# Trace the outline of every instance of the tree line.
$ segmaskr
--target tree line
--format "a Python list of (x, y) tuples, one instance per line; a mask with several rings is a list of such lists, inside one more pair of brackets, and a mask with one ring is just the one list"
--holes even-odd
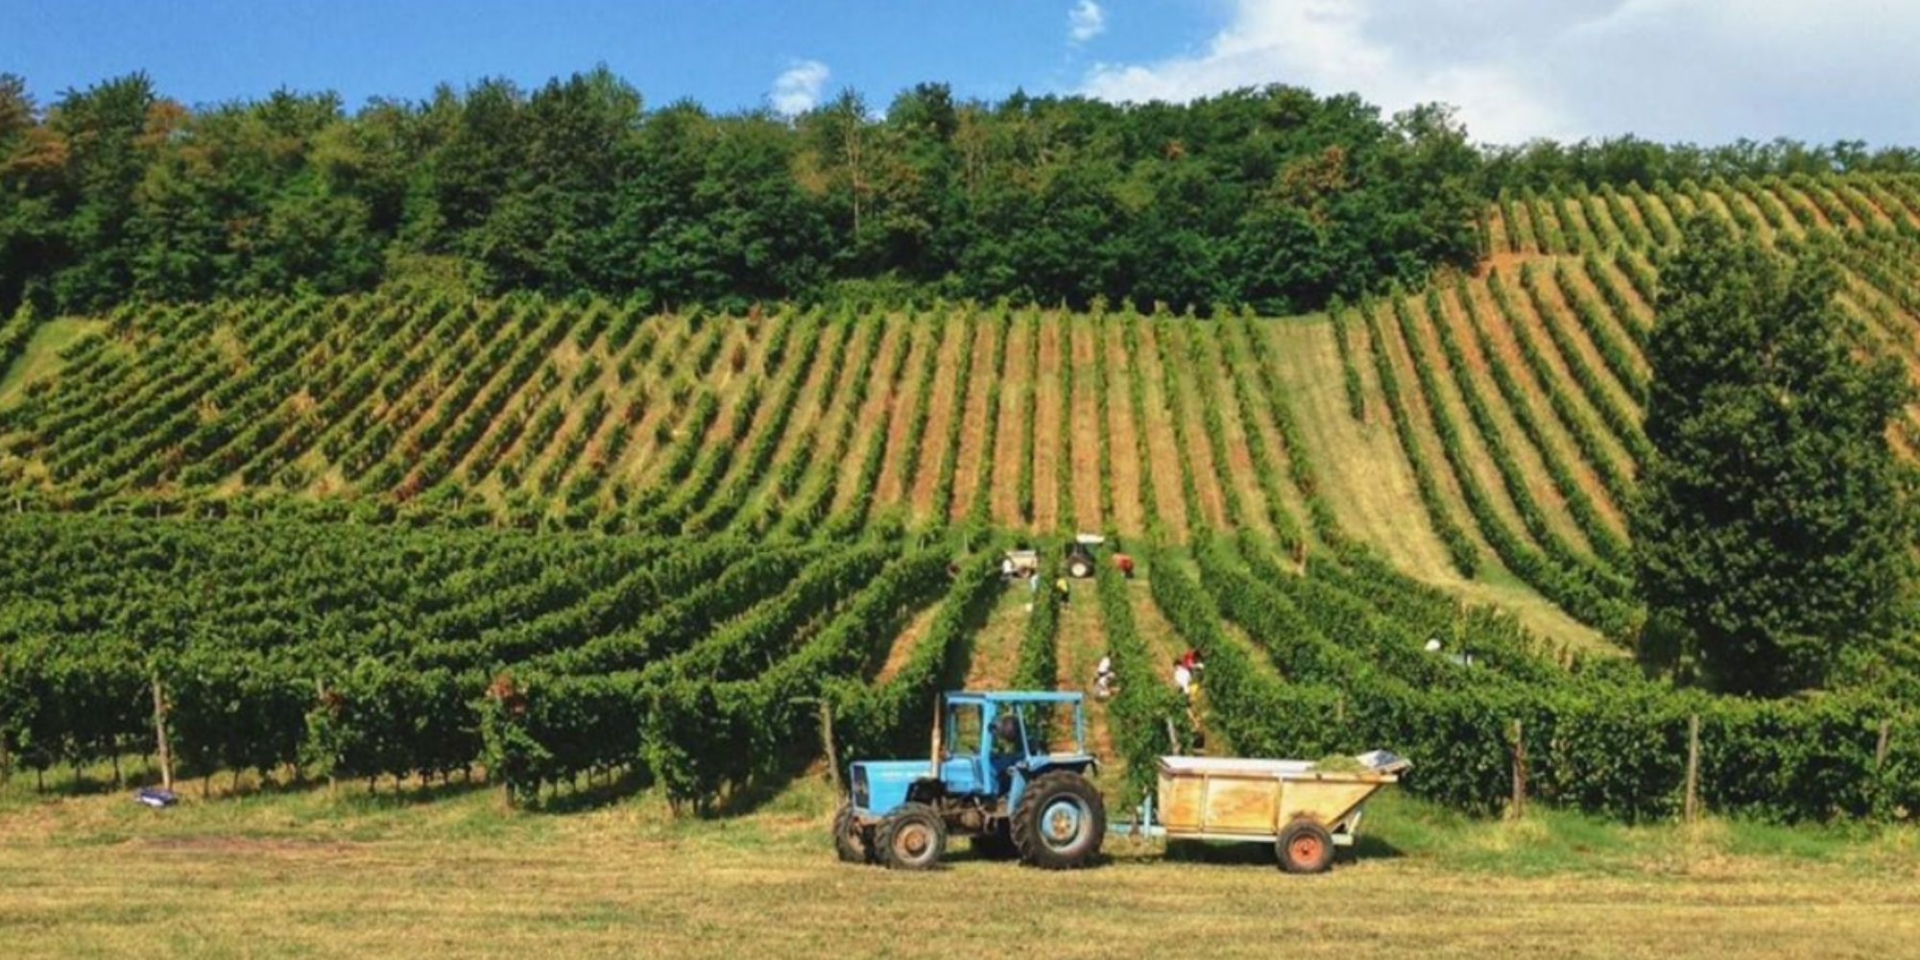
[(994, 298), (1083, 306), (1098, 299), (1208, 310), (1215, 303), (1250, 304), (1265, 312), (1295, 312), (1474, 258), (1477, 154), (1445, 108), (1426, 106), (1389, 118), (1359, 99), (1279, 86), (1238, 91), (1185, 104), (1116, 105), (1080, 98), (1011, 96), (999, 102), (961, 101), (943, 84), (919, 84), (878, 110), (852, 90), (794, 118), (758, 109), (719, 116), (690, 101), (651, 107), (634, 88), (601, 67), (525, 91), (505, 79), (437, 90), (425, 101), (375, 100), (350, 113), (337, 95), (276, 91), (263, 99), (188, 107), (165, 97), (140, 73), (36, 102), (21, 77), (0, 76), (0, 310), (30, 302), (38, 313), (97, 310), (127, 300), (184, 301), (285, 292), (337, 293), (422, 277), (488, 294), (527, 289), (553, 294), (598, 293), (664, 306), (740, 307), (759, 300)]

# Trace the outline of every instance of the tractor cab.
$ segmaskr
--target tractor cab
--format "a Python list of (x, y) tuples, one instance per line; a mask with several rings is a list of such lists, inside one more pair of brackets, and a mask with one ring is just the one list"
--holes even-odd
[(1084, 749), (1085, 723), (1080, 694), (1040, 693), (989, 694), (961, 692), (945, 694), (941, 702), (942, 728), (937, 742), (940, 788), (950, 794), (1004, 797), (1017, 803), (1014, 787), (1049, 769), (1064, 768), (1080, 769), (1094, 762)]
[(1103, 802), (1088, 778), (1098, 762), (1087, 750), (1084, 698), (1081, 693), (1037, 692), (947, 692), (937, 703), (931, 760), (857, 761), (850, 768), (851, 799), (835, 826), (843, 857), (879, 859), (893, 866), (924, 866), (915, 843), (931, 843), (931, 821), (938, 821), (939, 846), (950, 832), (971, 836), (990, 852), (1013, 853), (1042, 866), (1076, 866), (1097, 852), (1105, 826)]

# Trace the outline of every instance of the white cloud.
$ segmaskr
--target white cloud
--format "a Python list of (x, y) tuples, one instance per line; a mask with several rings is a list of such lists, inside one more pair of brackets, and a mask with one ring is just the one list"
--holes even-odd
[(796, 60), (774, 80), (768, 97), (773, 108), (782, 115), (793, 116), (810, 110), (817, 105), (826, 82), (830, 76), (830, 70), (825, 64), (815, 60)]
[(1084, 43), (1102, 34), (1106, 30), (1105, 11), (1095, 0), (1078, 0), (1069, 13), (1069, 39), (1076, 44)]
[(1433, 99), (1454, 104), (1476, 140), (1508, 143), (1538, 136), (1569, 138), (1631, 132), (1654, 139), (1708, 142), (1790, 136), (1817, 141), (1853, 136), (1884, 144), (1920, 142), (1920, 59), (1908, 51), (1920, 31), (1920, 4), (1870, 0), (1554, 0), (1231, 0), (1226, 23), (1201, 50), (1152, 62), (1096, 65), (1084, 78), (1082, 92), (1112, 100), (1183, 100), (1239, 87), (1279, 83), (1305, 86), (1321, 94), (1354, 91), (1391, 112)]

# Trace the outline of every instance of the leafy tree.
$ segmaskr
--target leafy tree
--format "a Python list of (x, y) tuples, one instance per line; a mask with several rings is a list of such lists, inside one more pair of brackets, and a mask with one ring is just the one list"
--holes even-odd
[(1790, 264), (1752, 240), (1735, 241), (1720, 221), (1700, 216), (1685, 225), (1685, 248), (1663, 272), (1657, 323), (1647, 351), (1654, 372), (1645, 429), (1656, 453), (1646, 465), (1632, 521), (1640, 579), (1653, 620), (1688, 637), (1708, 682), (1727, 691), (1774, 694), (1820, 684), (1850, 647), (1889, 633), (1908, 595), (1915, 518), (1907, 480), (1889, 448), (1885, 432), (1909, 395), (1904, 376), (1891, 359), (1862, 363), (1849, 350), (1856, 331), (1835, 303), (1839, 273), (1821, 251)]

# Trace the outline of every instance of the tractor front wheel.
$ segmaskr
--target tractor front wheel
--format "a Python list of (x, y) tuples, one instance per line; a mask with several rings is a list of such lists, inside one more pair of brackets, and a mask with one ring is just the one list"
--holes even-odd
[(934, 809), (924, 804), (908, 803), (886, 818), (880, 826), (877, 841), (879, 861), (891, 869), (926, 870), (938, 864), (944, 854), (947, 838), (945, 823)]
[(1291, 823), (1282, 831), (1277, 841), (1277, 854), (1280, 868), (1287, 873), (1302, 874), (1324, 872), (1330, 868), (1334, 855), (1334, 846), (1331, 835), (1324, 826), (1314, 820), (1302, 819)]
[(1097, 788), (1081, 775), (1065, 771), (1043, 774), (1027, 785), (1012, 819), (1012, 839), (1024, 862), (1045, 869), (1075, 869), (1090, 865), (1098, 859), (1107, 826), (1103, 797)]
[(835, 850), (841, 862), (867, 864), (874, 863), (875, 857), (870, 831), (856, 823), (853, 807), (849, 804), (841, 807), (834, 817), (833, 826)]

